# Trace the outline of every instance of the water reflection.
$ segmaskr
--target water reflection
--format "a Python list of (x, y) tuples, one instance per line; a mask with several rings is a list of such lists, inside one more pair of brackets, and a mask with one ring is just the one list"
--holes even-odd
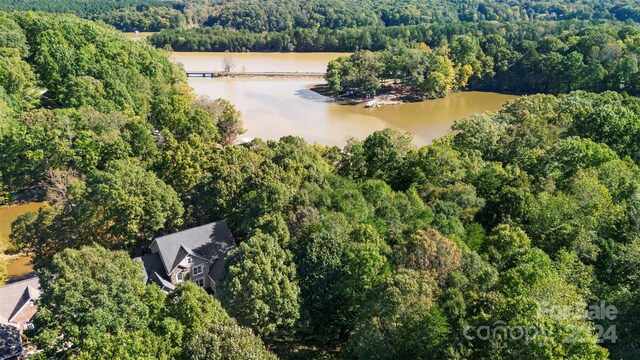
[[(321, 95), (318, 93), (307, 88), (302, 88), (295, 91), (295, 95), (305, 100), (317, 102), (322, 103), (334, 103), (335, 101), (334, 99)], [(317, 81), (321, 81), (323, 80), (319, 80)]]

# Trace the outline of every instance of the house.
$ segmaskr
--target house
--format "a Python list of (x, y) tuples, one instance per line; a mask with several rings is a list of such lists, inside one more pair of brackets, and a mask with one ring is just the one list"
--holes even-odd
[(40, 297), (40, 284), (37, 275), (5, 286), (0, 287), (0, 360), (16, 358), (22, 353), (23, 347), (21, 333), (25, 330), (31, 329), (32, 325), (30, 321), (37, 309), (34, 302)]
[(29, 278), (0, 287), (0, 324), (12, 325), (17, 328), (22, 332), (30, 327), (30, 321), (36, 311), (35, 302), (40, 296), (40, 285), (38, 276), (33, 276)]
[(190, 280), (198, 285), (215, 293), (217, 285), (222, 278), (227, 256), (236, 246), (235, 242), (226, 222), (223, 220), (156, 238), (150, 246), (151, 253), (135, 259), (143, 264), (144, 268), (143, 276), (148, 283), (156, 283), (165, 291), (173, 290), (178, 283)]

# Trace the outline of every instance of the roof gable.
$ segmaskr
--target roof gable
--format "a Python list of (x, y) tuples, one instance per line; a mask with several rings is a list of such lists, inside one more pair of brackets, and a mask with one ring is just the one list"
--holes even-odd
[[(206, 261), (211, 259), (204, 256), (208, 254), (201, 255), (181, 245), (172, 267), (171, 270), (172, 271), (179, 266), (180, 263), (188, 256), (195, 257)], [(200, 251), (202, 251), (204, 247), (211, 247), (207, 244), (202, 247)]]
[(27, 286), (27, 287), (23, 292), (14, 310), (9, 317), (9, 322), (13, 322), (14, 321), (16, 316), (21, 312), (23, 308), (33, 300), (37, 298), (32, 297), (32, 293), (33, 295), (35, 289), (29, 286)]
[(160, 259), (167, 274), (170, 274), (173, 269), (179, 264), (186, 254), (192, 253), (205, 259), (214, 259), (220, 256), (220, 254), (226, 254), (236, 246), (235, 242), (225, 220), (216, 222), (189, 229), (172, 234), (156, 238), (154, 242), (157, 246)]
[(28, 302), (32, 300), (35, 300), (40, 297), (39, 280), (37, 276), (7, 285), (0, 288), (0, 309), (0, 318), (9, 320)]

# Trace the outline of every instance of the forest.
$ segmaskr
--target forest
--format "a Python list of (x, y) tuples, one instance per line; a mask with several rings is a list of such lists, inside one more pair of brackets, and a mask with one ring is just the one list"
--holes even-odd
[[(453, 36), (447, 48), (396, 48), (381, 54), (452, 66), (460, 87), (460, 73), (469, 74), (468, 83), (509, 86), (517, 68), (544, 64), (531, 54), (563, 64), (595, 66), (603, 68), (597, 83), (575, 73), (534, 91), (565, 93), (523, 96), (494, 114), (479, 115), (457, 122), (450, 134), (420, 149), (411, 144), (411, 135), (387, 128), (361, 140), (352, 139), (342, 148), (308, 144), (296, 136), (230, 147), (243, 131), (238, 112), (226, 101), (194, 97), (180, 68), (169, 61), (165, 52), (145, 43), (133, 43), (110, 27), (65, 15), (16, 12), (0, 14), (0, 201), (9, 202), (24, 189), (43, 189), (48, 204), (36, 213), (22, 215), (13, 225), (12, 241), (16, 251), (32, 252), (43, 289), (32, 331), (27, 334), (41, 351), (34, 358), (107, 359), (294, 359), (299, 358), (386, 359), (634, 359), (640, 357), (640, 148), (640, 98), (634, 97), (637, 71), (619, 71), (636, 57), (639, 37), (634, 27), (613, 27), (520, 41)], [(168, 294), (142, 281), (140, 265), (130, 258), (144, 253), (155, 236), (225, 218), (240, 245), (230, 258), (218, 298), (187, 281)], [(614, 316), (588, 316), (586, 309), (603, 302), (618, 309)], [(344, 65), (379, 55), (363, 52), (338, 62)], [(401, 68), (392, 72), (401, 81), (408, 81)], [(521, 75), (523, 84), (542, 85)], [(512, 70), (494, 70), (503, 65)]]
[[(571, 20), (595, 20), (640, 21), (640, 2), (636, 0), (604, 1), (600, 0), (560, 1), (552, 0), (518, 0), (504, 1), (500, 0), (478, 1), (434, 0), (430, 1), (412, 0), (272, 0), (268, 2), (257, 0), (28, 0), (13, 0), (0, 3), (0, 11), (39, 11), (59, 13), (71, 13), (88, 19), (104, 21), (122, 31), (158, 31), (162, 29), (182, 29), (194, 27), (246, 30), (254, 33), (273, 32), (284, 32), (296, 29), (339, 29), (346, 28), (408, 26), (431, 23), (498, 21)], [(181, 38), (194, 38), (200, 29), (178, 31)]]
[(564, 1), (545, 0), (541, 1), (525, 0), (503, 1), (499, 0), (477, 1), (436, 0), (432, 1), (408, 0), (324, 0), (275, 0), (267, 2), (256, 0), (242, 0), (238, 1), (220, 1), (221, 11), (211, 16), (204, 22), (205, 27), (219, 25), (227, 28), (240, 30), (245, 29), (253, 32), (280, 31), (298, 28), (328, 28), (332, 29), (378, 25), (386, 26), (415, 25), (425, 23), (444, 23), (453, 21), (472, 22), (484, 21), (557, 20), (577, 19), (584, 20), (640, 20), (637, 0), (627, 0), (612, 2), (596, 0)]
[(374, 95), (382, 88), (410, 87), (412, 95), (422, 98), (442, 97), (461, 89), (503, 91), (515, 93), (547, 93), (556, 94), (579, 90), (598, 92), (609, 90), (636, 94), (640, 93), (640, 70), (637, 63), (640, 53), (640, 28), (633, 26), (602, 25), (571, 31), (565, 31), (558, 35), (544, 35), (535, 40), (506, 38), (497, 32), (475, 37), (468, 35), (454, 35), (437, 47), (431, 48), (424, 43), (414, 47), (399, 44), (377, 52), (359, 51), (348, 57), (342, 57), (328, 64), (327, 73), (328, 86), (334, 94), (346, 93)]
[[(169, 45), (176, 51), (336, 51), (381, 50), (398, 40), (427, 43), (431, 46), (440, 45), (442, 38), (437, 36), (437, 32), (445, 30), (473, 35), (491, 28), (502, 27), (504, 31), (497, 33), (504, 36), (512, 31), (521, 34), (525, 31), (537, 33), (582, 23), (595, 24), (606, 22), (620, 23), (640, 21), (638, 14), (639, 4), (634, 1), (603, 2), (594, 0), (572, 1), (461, 1), (441, 0), (428, 2), (415, 0), (393, 1), (350, 0), (346, 1), (305, 1), (283, 0), (264, 2), (253, 0), (243, 0), (227, 4), (218, 12), (214, 6), (211, 14), (197, 26), (187, 29), (174, 27), (153, 36), (150, 41), (158, 47)], [(505, 23), (515, 24), (505, 29)]]
[(183, 11), (186, 5), (181, 1), (151, 0), (102, 0), (98, 1), (88, 0), (13, 0), (0, 2), (0, 11), (39, 11), (53, 13), (69, 13), (93, 20), (100, 20), (112, 25), (123, 31), (158, 31), (165, 28), (176, 28), (185, 25), (186, 17)]

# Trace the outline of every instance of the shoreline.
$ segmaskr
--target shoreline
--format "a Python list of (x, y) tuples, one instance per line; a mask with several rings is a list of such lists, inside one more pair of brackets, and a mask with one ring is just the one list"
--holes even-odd
[(334, 99), (335, 102), (341, 105), (355, 105), (364, 104), (373, 101), (380, 105), (400, 105), (415, 102), (420, 102), (425, 99), (415, 99), (406, 94), (390, 92), (382, 93), (369, 98), (359, 98), (343, 96), (336, 97), (329, 91), (326, 83), (313, 85), (309, 89), (321, 95)]
[[(380, 105), (398, 105), (416, 103), (431, 100), (440, 99), (442, 98), (420, 98), (408, 92), (388, 91), (384, 91), (379, 94), (369, 98), (360, 98), (345, 96), (340, 96), (336, 97), (328, 88), (328, 83), (310, 85), (308, 88), (312, 91), (323, 96), (331, 98), (337, 103), (341, 105), (353, 105), (364, 104), (368, 102), (373, 101)], [(443, 98), (459, 93), (470, 92), (488, 92), (506, 95), (511, 95), (520, 97), (530, 95), (529, 93), (521, 93), (492, 90), (467, 90), (454, 91)]]
[(3, 261), (9, 262), (21, 259), (22, 258), (29, 257), (31, 254), (24, 252), (19, 252), (21, 253), (12, 254), (0, 253), (0, 260), (5, 260)]

